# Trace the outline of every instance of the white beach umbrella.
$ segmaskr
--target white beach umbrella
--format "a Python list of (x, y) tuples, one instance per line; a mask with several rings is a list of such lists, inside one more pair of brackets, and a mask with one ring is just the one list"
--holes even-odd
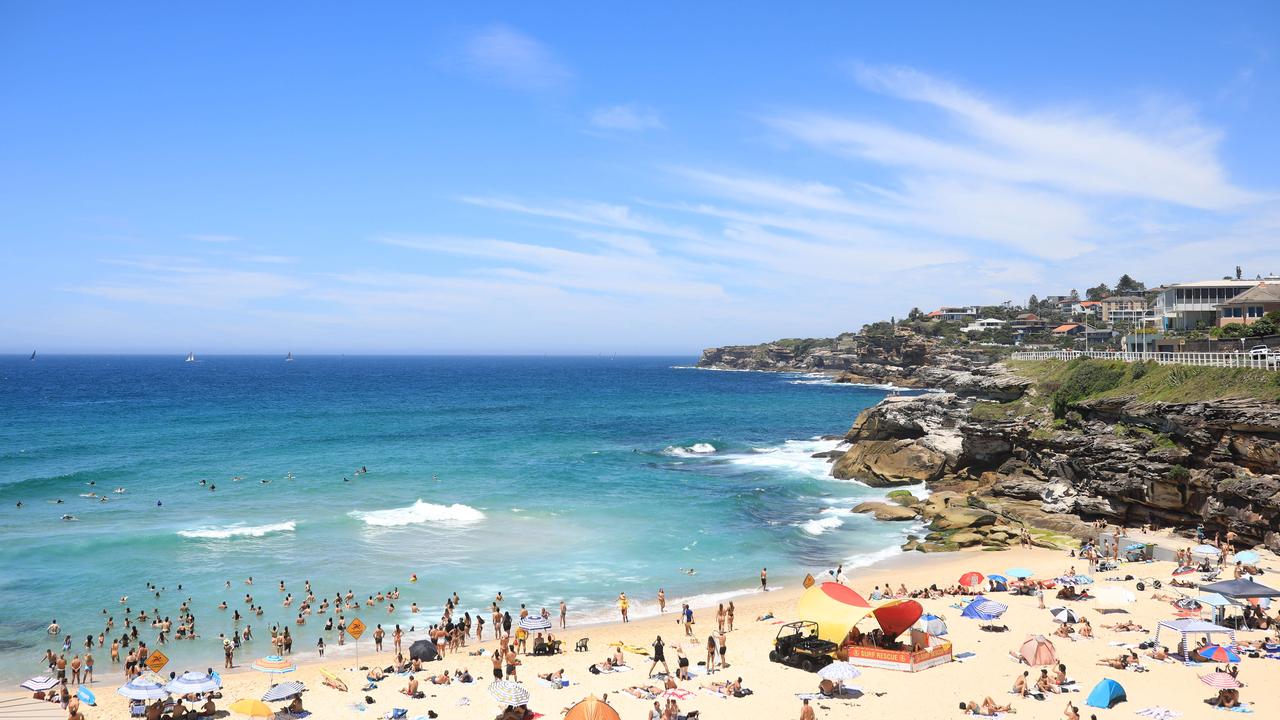
[(491, 697), (501, 705), (512, 706), (526, 705), (530, 699), (530, 692), (518, 682), (509, 680), (500, 680), (492, 683), (488, 686), (487, 690)]
[(58, 685), (58, 680), (52, 677), (46, 676), (37, 676), (26, 681), (21, 684), (22, 688), (36, 692), (48, 690)]
[(195, 694), (215, 691), (221, 688), (221, 682), (209, 673), (188, 671), (170, 681), (165, 687), (171, 694), (178, 695)]
[(817, 673), (821, 678), (835, 682), (844, 682), (855, 679), (861, 675), (860, 670), (849, 662), (839, 661), (831, 663), (820, 669)]
[(117, 693), (132, 700), (147, 700), (165, 698), (170, 694), (164, 685), (149, 677), (137, 677), (117, 689)]
[(519, 626), (527, 631), (534, 632), (548, 630), (553, 627), (549, 618), (545, 618), (540, 615), (530, 615), (519, 620)]
[(1221, 554), (1219, 549), (1213, 546), (1205, 544), (1201, 544), (1192, 549), (1192, 554), (1201, 556), (1212, 557), (1216, 557)]

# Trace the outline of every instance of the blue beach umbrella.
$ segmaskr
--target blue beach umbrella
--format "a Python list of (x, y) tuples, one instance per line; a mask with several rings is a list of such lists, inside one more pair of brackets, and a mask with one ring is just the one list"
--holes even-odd
[(1109, 709), (1118, 703), (1127, 699), (1125, 690), (1117, 681), (1108, 678), (1100, 681), (1090, 693), (1085, 701), (1087, 705), (1098, 708)]
[(1009, 607), (998, 602), (987, 599), (982, 596), (978, 596), (967, 606), (963, 610), (961, 614), (964, 617), (983, 620), (991, 620), (1000, 617)]
[(1209, 645), (1197, 651), (1198, 655), (1203, 658), (1215, 662), (1240, 662), (1240, 657), (1230, 649), (1226, 647), (1218, 645)]
[(1024, 579), (1034, 575), (1034, 571), (1024, 568), (1013, 568), (1005, 571), (1007, 576), (1019, 579)]
[(1249, 564), (1254, 564), (1258, 562), (1260, 558), (1259, 553), (1249, 550), (1251, 551), (1243, 551), (1234, 554), (1233, 559), (1238, 562)]

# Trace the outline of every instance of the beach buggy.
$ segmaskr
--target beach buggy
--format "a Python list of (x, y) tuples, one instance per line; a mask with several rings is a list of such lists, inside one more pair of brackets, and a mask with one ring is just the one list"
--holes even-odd
[(800, 621), (784, 624), (779, 630), (768, 658), (772, 661), (799, 668), (808, 672), (814, 672), (831, 663), (838, 648), (836, 643), (818, 638), (819, 628), (817, 622), (807, 621)]

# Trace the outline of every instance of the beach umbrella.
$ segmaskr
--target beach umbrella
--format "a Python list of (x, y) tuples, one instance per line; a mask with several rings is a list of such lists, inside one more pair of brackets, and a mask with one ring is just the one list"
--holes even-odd
[(530, 692), (518, 682), (510, 680), (499, 680), (490, 684), (487, 689), (490, 696), (501, 705), (508, 706), (515, 706), (526, 705), (530, 699)]
[(251, 717), (265, 717), (269, 718), (274, 717), (275, 711), (261, 701), (249, 698), (245, 698), (237, 700), (230, 705), (229, 710), (234, 713)]
[(969, 587), (976, 586), (983, 582), (985, 578), (982, 574), (975, 571), (971, 571), (962, 575), (959, 579), (959, 585)]
[(917, 601), (908, 599), (899, 599), (890, 601), (876, 608), (873, 613), (886, 639), (891, 641), (913, 626), (923, 613), (923, 608)]
[(435, 660), (439, 658), (439, 651), (436, 645), (430, 640), (423, 639), (416, 641), (410, 646), (409, 651), (410, 659), (414, 659), (426, 662)]
[(1098, 607), (1117, 607), (1134, 603), (1136, 600), (1135, 594), (1124, 588), (1113, 586), (1104, 586), (1099, 588), (1093, 593), (1096, 599)]
[(36, 692), (48, 690), (58, 685), (58, 680), (54, 678), (46, 676), (37, 676), (26, 681), (21, 684), (22, 688)]
[(1008, 578), (1002, 575), (997, 574), (993, 574), (988, 576), (988, 580), (998, 583), (1008, 583)]
[(832, 582), (825, 582), (806, 589), (797, 603), (797, 610), (799, 617), (819, 624), (819, 638), (838, 643), (842, 641), (854, 625), (872, 611), (867, 601), (859, 594), (847, 586)]
[(917, 623), (917, 627), (927, 633), (936, 637), (940, 637), (946, 635), (948, 631), (946, 624), (941, 617), (930, 614), (924, 614)]
[(146, 700), (164, 698), (170, 694), (164, 684), (151, 677), (141, 676), (133, 679), (117, 689), (117, 693), (132, 700)]
[(594, 696), (590, 696), (569, 709), (563, 720), (621, 720), (620, 716), (610, 705)]
[(553, 627), (549, 618), (545, 618), (540, 615), (530, 615), (518, 621), (519, 627), (531, 632), (548, 630)]
[(694, 696), (694, 694), (690, 691), (678, 688), (669, 688), (659, 695), (659, 699), (668, 700), (684, 701)]
[(1213, 546), (1205, 544), (1201, 544), (1192, 549), (1192, 554), (1209, 557), (1215, 557), (1221, 554), (1220, 553), (1219, 549)]
[(291, 661), (277, 655), (270, 655), (255, 661), (251, 664), (252, 669), (262, 672), (272, 674), (279, 674), (292, 672), (296, 669), (296, 665)]
[(1247, 564), (1254, 564), (1258, 562), (1260, 558), (1259, 554), (1254, 551), (1250, 550), (1236, 553), (1233, 556), (1233, 560)]
[(170, 681), (165, 687), (171, 694), (180, 695), (193, 694), (217, 691), (221, 686), (220, 681), (209, 674), (202, 672), (192, 672), (188, 671)]
[(306, 690), (302, 682), (293, 681), (276, 684), (268, 690), (262, 697), (262, 701), (275, 702), (285, 700)]
[(831, 663), (820, 669), (817, 673), (821, 678), (835, 682), (844, 682), (852, 680), (860, 676), (861, 673), (857, 667), (848, 662), (842, 661), (837, 661)]
[(1034, 571), (1024, 568), (1013, 568), (1005, 571), (1005, 575), (1013, 578), (1024, 579), (1034, 575)]
[(1079, 615), (1072, 609), (1064, 607), (1057, 607), (1049, 610), (1055, 622), (1066, 624), (1073, 624), (1080, 621)]
[(1085, 701), (1088, 706), (1109, 709), (1118, 703), (1126, 700), (1126, 693), (1122, 686), (1114, 680), (1108, 678), (1100, 681), (1090, 693)]
[(998, 602), (987, 599), (982, 596), (978, 596), (962, 610), (962, 616), (974, 619), (987, 620), (991, 620), (997, 618), (1007, 610), (1008, 606)]
[(1207, 660), (1218, 662), (1239, 662), (1240, 658), (1236, 653), (1225, 647), (1218, 645), (1212, 644), (1204, 647), (1196, 651), (1199, 656)]
[(1020, 647), (1018, 653), (1019, 657), (1029, 665), (1033, 666), (1054, 665), (1058, 663), (1056, 649), (1051, 641), (1042, 635), (1027, 636), (1028, 637)]
[(1233, 689), (1242, 687), (1242, 683), (1230, 674), (1222, 672), (1216, 672), (1200, 677), (1201, 682), (1211, 687), (1222, 689)]

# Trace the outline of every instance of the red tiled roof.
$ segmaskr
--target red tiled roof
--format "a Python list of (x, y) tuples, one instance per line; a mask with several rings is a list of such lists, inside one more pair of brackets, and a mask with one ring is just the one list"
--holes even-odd
[(936, 310), (927, 314), (927, 317), (937, 317), (942, 315), (943, 314), (941, 310)]
[(1083, 307), (1087, 307), (1102, 304), (1098, 301), (1083, 301), (1079, 303)]
[(1058, 333), (1067, 332), (1075, 328), (1079, 327), (1079, 324), (1069, 323), (1057, 327), (1051, 332)]

